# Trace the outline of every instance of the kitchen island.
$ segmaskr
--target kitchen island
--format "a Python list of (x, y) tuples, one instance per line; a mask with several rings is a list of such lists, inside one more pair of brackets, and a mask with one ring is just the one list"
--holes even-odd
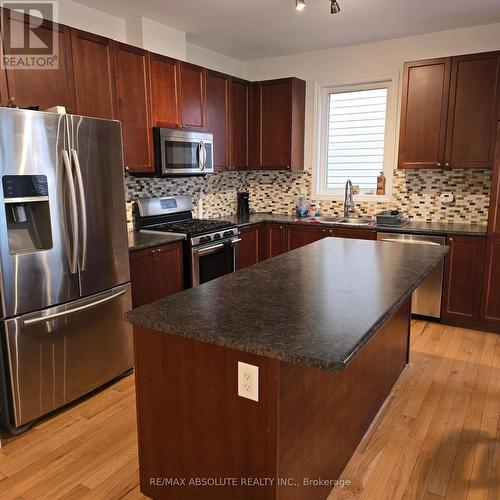
[[(141, 492), (153, 498), (193, 499), (326, 498), (408, 361), (411, 293), (448, 252), (446, 247), (425, 247), (381, 242), (328, 238), (132, 311), (126, 317), (134, 326)], [(238, 361), (258, 367), (258, 401), (238, 396)]]

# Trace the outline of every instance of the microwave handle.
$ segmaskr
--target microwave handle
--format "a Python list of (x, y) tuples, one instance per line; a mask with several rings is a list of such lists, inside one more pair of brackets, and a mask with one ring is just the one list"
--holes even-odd
[(204, 141), (200, 141), (199, 146), (199, 166), (200, 170), (205, 170), (206, 164), (206, 150), (205, 146)]

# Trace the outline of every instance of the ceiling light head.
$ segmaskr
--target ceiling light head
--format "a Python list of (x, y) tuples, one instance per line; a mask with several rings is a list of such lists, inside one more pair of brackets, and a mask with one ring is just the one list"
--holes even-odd
[(333, 15), (340, 13), (341, 9), (339, 4), (337, 0), (331, 0), (331, 14), (335, 14)]
[(305, 0), (295, 0), (296, 6), (296, 10), (301, 11), (305, 8)]

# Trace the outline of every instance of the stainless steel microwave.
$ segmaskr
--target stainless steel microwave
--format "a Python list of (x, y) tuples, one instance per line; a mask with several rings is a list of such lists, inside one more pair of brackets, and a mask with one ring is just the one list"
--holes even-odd
[(208, 173), (213, 173), (213, 135), (208, 133), (190, 132), (164, 128), (154, 128), (153, 133), (154, 141), (156, 174), (160, 176), (171, 176), (204, 175)]

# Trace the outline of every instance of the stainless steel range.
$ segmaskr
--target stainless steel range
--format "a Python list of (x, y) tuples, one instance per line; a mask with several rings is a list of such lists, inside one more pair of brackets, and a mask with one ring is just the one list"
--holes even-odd
[(138, 199), (134, 205), (136, 228), (142, 232), (165, 233), (186, 237), (184, 256), (186, 284), (187, 288), (196, 286), (234, 271), (237, 269), (238, 244), (240, 241), (238, 228), (235, 224), (227, 221), (200, 219), (193, 219), (192, 214), (193, 206), (190, 196), (182, 196), (147, 198)]

